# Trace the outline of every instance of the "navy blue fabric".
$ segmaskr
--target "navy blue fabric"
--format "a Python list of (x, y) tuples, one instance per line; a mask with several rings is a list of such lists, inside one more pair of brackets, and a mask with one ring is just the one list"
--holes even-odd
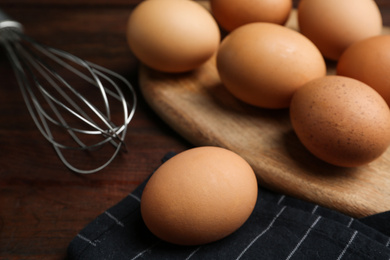
[[(142, 192), (147, 180), (142, 185), (117, 204), (103, 213), (81, 231), (71, 242), (68, 248), (68, 258), (88, 260), (113, 259), (117, 260), (154, 259), (263, 259), (271, 260), (290, 259), (349, 259), (353, 260), (366, 259), (390, 259), (390, 211), (361, 219), (356, 219), (326, 208), (267, 190), (259, 187), (259, 196), (254, 211), (248, 220), (241, 228), (231, 235), (219, 241), (201, 246), (178, 246), (167, 243), (155, 237), (143, 223), (139, 208)], [(172, 157), (174, 153), (170, 153), (165, 156), (164, 161)]]

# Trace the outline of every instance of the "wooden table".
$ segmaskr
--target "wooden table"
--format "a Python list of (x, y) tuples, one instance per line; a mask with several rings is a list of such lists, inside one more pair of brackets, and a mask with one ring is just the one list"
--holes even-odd
[[(126, 77), (135, 86), (139, 102), (135, 116), (130, 126), (126, 141), (128, 148), (127, 153), (122, 153), (107, 168), (93, 175), (81, 176), (73, 173), (63, 166), (51, 147), (41, 136), (29, 115), (12, 71), (4, 53), (0, 52), (0, 74), (2, 94), (0, 96), (0, 259), (66, 259), (66, 249), (71, 240), (83, 227), (108, 208), (115, 204), (132, 191), (158, 166), (163, 155), (169, 151), (180, 152), (193, 146), (168, 127), (146, 104), (137, 87), (137, 62), (127, 46), (125, 35), (126, 22), (132, 9), (139, 1), (135, 0), (34, 0), (0, 0), (0, 7), (24, 25), (26, 34), (44, 43), (70, 52), (80, 57), (111, 69)], [(386, 26), (390, 24), (390, 0), (378, 0)]]

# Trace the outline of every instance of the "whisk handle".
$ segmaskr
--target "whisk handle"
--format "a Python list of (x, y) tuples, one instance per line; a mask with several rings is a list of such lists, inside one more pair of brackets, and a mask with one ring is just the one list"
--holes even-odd
[(0, 29), (6, 28), (10, 28), (17, 29), (21, 31), (23, 30), (23, 26), (18, 22), (13, 19), (1, 9), (0, 10)]

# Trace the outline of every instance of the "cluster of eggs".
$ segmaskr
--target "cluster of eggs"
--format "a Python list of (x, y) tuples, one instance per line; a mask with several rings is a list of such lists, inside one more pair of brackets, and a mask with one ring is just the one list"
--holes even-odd
[[(357, 166), (371, 162), (384, 153), (390, 143), (390, 74), (385, 72), (390, 65), (390, 53), (385, 51), (390, 42), (390, 36), (381, 35), (382, 21), (380, 11), (373, 0), (300, 0), (297, 11), (299, 30), (294, 30), (284, 26), (292, 11), (292, 0), (210, 0), (211, 13), (194, 0), (147, 0), (140, 3), (131, 14), (127, 26), (128, 43), (135, 56), (144, 64), (159, 71), (170, 73), (181, 73), (196, 69), (215, 55), (218, 72), (223, 84), (230, 93), (243, 102), (265, 109), (289, 109), (292, 126), (304, 146), (316, 156), (332, 164), (349, 167)], [(249, 216), (256, 202), (257, 184), (253, 172), (237, 154), (211, 147), (187, 151), (184, 155), (176, 156), (157, 170), (146, 186), (141, 203), (141, 212), (146, 224), (154, 234), (167, 241), (180, 244), (199, 244), (215, 241), (233, 232), (241, 226)], [(327, 76), (326, 60), (337, 61), (337, 75)], [(246, 210), (232, 210), (232, 194), (237, 197)], [(226, 32), (226, 37), (221, 38), (221, 31)], [(230, 222), (224, 218), (229, 213)], [(200, 188), (206, 195), (198, 193)], [(178, 200), (177, 191), (182, 196)]]

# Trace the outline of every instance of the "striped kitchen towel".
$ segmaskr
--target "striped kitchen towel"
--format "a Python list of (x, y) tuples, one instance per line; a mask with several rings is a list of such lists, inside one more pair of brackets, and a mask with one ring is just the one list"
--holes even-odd
[[(175, 259), (221, 259), (225, 260), (234, 259), (264, 259), (268, 260), (293, 259), (301, 260), (308, 259), (349, 259), (353, 260), (366, 259), (383, 259), (390, 260), (390, 211), (360, 219), (356, 219), (326, 208), (267, 190), (259, 187), (259, 197), (253, 213), (245, 224), (233, 234), (217, 242), (199, 246), (176, 246), (160, 240), (150, 233), (142, 220), (139, 207), (142, 192), (147, 180), (143, 184), (121, 201), (100, 215), (80, 232), (71, 242), (68, 248), (68, 259), (96, 260)], [(174, 153), (169, 153), (164, 157), (163, 162), (171, 157)]]

